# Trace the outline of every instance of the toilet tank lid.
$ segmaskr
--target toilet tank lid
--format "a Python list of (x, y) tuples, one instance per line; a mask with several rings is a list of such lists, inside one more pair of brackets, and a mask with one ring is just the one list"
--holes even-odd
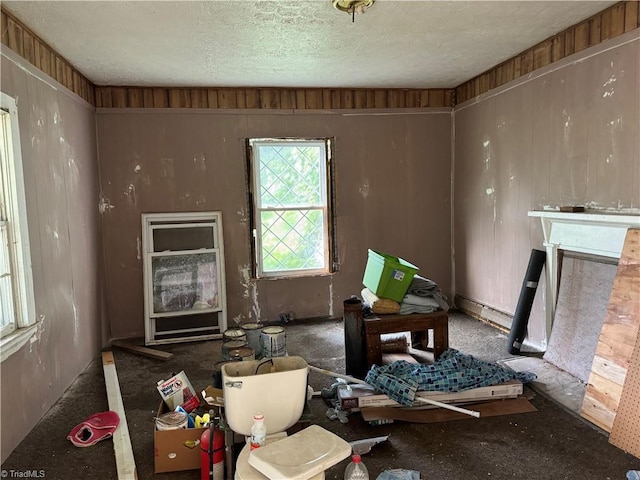
[(317, 425), (312, 425), (286, 438), (251, 451), (248, 461), (250, 465), (272, 480), (306, 480), (338, 463), (349, 456), (352, 451), (351, 445), (340, 437)]

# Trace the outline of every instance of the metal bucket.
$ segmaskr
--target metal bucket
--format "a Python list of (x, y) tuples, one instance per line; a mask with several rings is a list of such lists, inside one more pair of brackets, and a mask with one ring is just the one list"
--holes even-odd
[(229, 352), (236, 349), (246, 347), (248, 346), (246, 340), (235, 340), (223, 342), (221, 349), (221, 360), (230, 360), (231, 358)]
[(261, 334), (261, 339), (263, 358), (278, 357), (283, 357), (287, 355), (286, 348), (286, 336), (284, 327), (276, 326), (262, 327)]
[(262, 354), (262, 346), (260, 338), (262, 328), (262, 324), (258, 323), (247, 323), (240, 325), (245, 332), (247, 341), (249, 347), (251, 347), (254, 351), (256, 359), (261, 358)]
[(231, 360), (247, 361), (251, 360), (255, 360), (255, 355), (254, 350), (250, 347), (246, 346), (235, 349), (229, 350), (229, 355)]
[(223, 333), (223, 342), (233, 341), (240, 340), (247, 341), (246, 333), (244, 329), (237, 327), (227, 329)]
[(221, 389), (223, 388), (222, 383), (222, 367), (226, 364), (240, 360), (233, 358), (235, 359), (224, 360), (214, 363), (212, 376), (213, 382), (213, 387)]

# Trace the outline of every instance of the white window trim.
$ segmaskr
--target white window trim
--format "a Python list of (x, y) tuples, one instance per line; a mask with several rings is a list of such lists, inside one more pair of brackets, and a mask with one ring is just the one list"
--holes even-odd
[[(334, 263), (332, 256), (330, 244), (334, 241), (331, 231), (332, 214), (330, 215), (331, 203), (332, 190), (330, 180), (331, 140), (323, 138), (252, 138), (248, 140), (251, 148), (267, 145), (271, 146), (276, 145), (305, 144), (321, 146), (324, 152), (325, 160), (323, 167), (321, 182), (323, 183), (322, 198), (323, 203), (319, 205), (309, 205), (309, 209), (317, 209), (322, 211), (324, 224), (323, 238), (325, 262), (325, 266), (321, 268), (288, 270), (273, 272), (265, 272), (262, 263), (262, 257), (260, 253), (262, 242), (261, 224), (259, 220), (260, 212), (271, 210), (262, 206), (259, 199), (260, 185), (260, 177), (257, 166), (258, 152), (251, 154), (250, 170), (249, 174), (254, 187), (254, 195), (252, 203), (254, 222), (252, 235), (253, 246), (255, 250), (254, 271), (255, 278), (268, 279), (281, 279), (327, 275), (333, 273)], [(297, 207), (290, 210), (299, 210)]]
[(37, 331), (33, 282), (28, 229), (25, 191), (20, 140), (17, 103), (15, 99), (0, 91), (0, 107), (9, 113), (11, 125), (11, 137), (7, 139), (7, 148), (13, 153), (13, 162), (8, 161), (4, 167), (10, 173), (6, 186), (10, 191), (10, 197), (12, 201), (8, 202), (7, 209), (10, 213), (10, 218), (15, 219), (19, 226), (14, 232), (13, 242), (15, 253), (12, 266), (16, 276), (14, 298), (21, 299), (16, 305), (16, 330), (0, 339), (0, 362), (4, 362), (7, 358), (20, 349)]
[(35, 324), (28, 327), (20, 328), (14, 331), (0, 340), (0, 363), (3, 362), (25, 345), (38, 330), (38, 324)]

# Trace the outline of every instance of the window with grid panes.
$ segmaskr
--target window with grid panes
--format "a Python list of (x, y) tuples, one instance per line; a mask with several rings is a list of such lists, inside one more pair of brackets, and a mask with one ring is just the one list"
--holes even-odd
[(254, 257), (254, 273), (256, 277), (285, 277), (324, 274), (334, 271), (334, 214), (332, 206), (333, 186), (331, 139), (272, 138), (274, 139), (248, 139), (248, 163), (252, 242)]
[(21, 329), (26, 329), (35, 323), (35, 313), (28, 232), (26, 214), (26, 207), (16, 103), (14, 99), (2, 92), (0, 100), (0, 254), (0, 338), (2, 338), (3, 360), (6, 352), (11, 351), (7, 342), (8, 337), (13, 341), (15, 337), (20, 335)]

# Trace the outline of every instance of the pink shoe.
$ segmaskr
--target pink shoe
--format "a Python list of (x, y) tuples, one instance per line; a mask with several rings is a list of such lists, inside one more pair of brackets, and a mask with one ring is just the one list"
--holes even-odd
[(119, 417), (117, 413), (113, 411), (108, 411), (93, 414), (84, 421), (74, 427), (67, 437), (76, 447), (86, 447), (91, 446), (102, 440), (112, 437), (119, 424)]

